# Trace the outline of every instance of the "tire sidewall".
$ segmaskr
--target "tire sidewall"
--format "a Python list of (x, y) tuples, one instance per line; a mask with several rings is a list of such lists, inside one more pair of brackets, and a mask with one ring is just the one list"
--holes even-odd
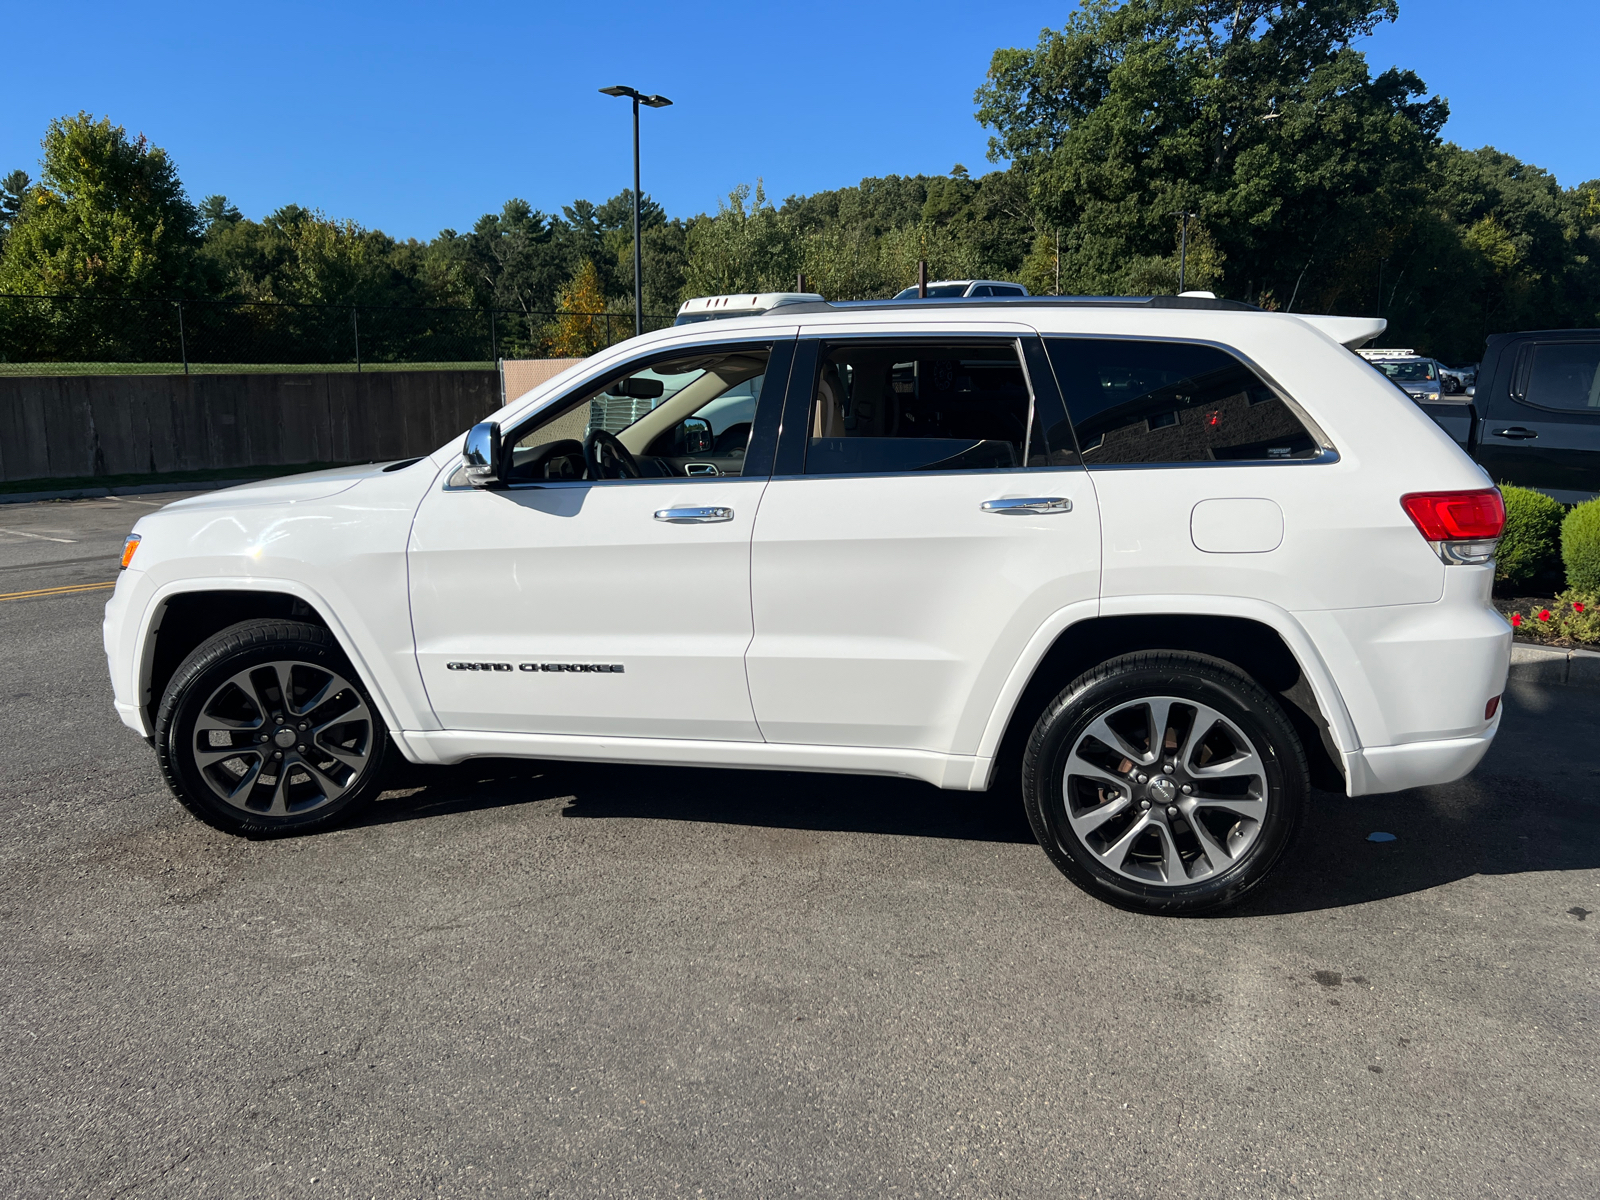
[[(371, 695), (330, 636), (297, 636), (289, 629), (283, 629), (284, 636), (252, 639), (244, 646), (231, 645), (229, 636), (240, 629), (224, 631), (200, 647), (175, 673), (161, 704), (156, 725), (156, 746), (161, 766), (176, 797), (195, 815), (218, 829), (247, 836), (270, 837), (301, 832), (330, 824), (372, 794), (383, 771), (388, 735)], [(372, 715), (371, 751), (363, 779), (331, 802), (306, 812), (271, 818), (231, 806), (211, 789), (187, 748), (193, 745), (195, 725), (207, 700), (227, 679), (241, 671), (270, 662), (289, 660), (301, 662), (339, 674), (356, 690)], [(312, 635), (322, 633), (311, 626)]]
[[(1230, 905), (1259, 884), (1279, 860), (1298, 830), (1306, 799), (1305, 769), (1293, 730), (1277, 705), (1251, 680), (1196, 658), (1192, 664), (1110, 664), (1073, 683), (1047, 710), (1035, 730), (1025, 765), (1023, 783), (1029, 818), (1042, 845), (1059, 868), (1082, 887), (1114, 903), (1147, 912), (1194, 913)], [(1171, 696), (1207, 704), (1238, 725), (1261, 755), (1269, 804), (1262, 830), (1241, 859), (1216, 876), (1174, 888), (1141, 883), (1111, 871), (1077, 838), (1066, 821), (1065, 768), (1068, 756), (1094, 720), (1131, 702), (1149, 696)]]

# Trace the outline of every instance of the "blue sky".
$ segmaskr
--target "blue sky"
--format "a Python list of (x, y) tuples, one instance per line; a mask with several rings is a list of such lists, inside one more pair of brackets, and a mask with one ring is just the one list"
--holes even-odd
[[(19, 166), (37, 174), (38, 141), (49, 118), (82, 109), (106, 115), (171, 151), (192, 197), (223, 191), (253, 218), (291, 201), (401, 236), (430, 237), (445, 226), (462, 229), (515, 194), (550, 212), (578, 196), (601, 200), (628, 186), (631, 168), (627, 102), (598, 95), (597, 87), (619, 82), (668, 95), (676, 106), (644, 114), (644, 188), (676, 216), (711, 210), (734, 185), (761, 177), (773, 198), (856, 183), (864, 175), (947, 171), (956, 161), (983, 171), (987, 135), (974, 121), (972, 97), (995, 47), (1034, 44), (1042, 27), (1062, 25), (1071, 5), (994, 0), (771, 3), (458, 3), (103, 4), (39, 5), (7, 0), (0, 13), (10, 47), (0, 126), (0, 172)], [(1402, 0), (1402, 17), (1363, 45), (1373, 67), (1409, 66), (1452, 105), (1447, 137), (1468, 147), (1490, 144), (1553, 171), (1565, 186), (1600, 177), (1600, 88), (1594, 84), (1600, 13), (1597, 0), (1552, 0), (1514, 5), (1486, 0)]]

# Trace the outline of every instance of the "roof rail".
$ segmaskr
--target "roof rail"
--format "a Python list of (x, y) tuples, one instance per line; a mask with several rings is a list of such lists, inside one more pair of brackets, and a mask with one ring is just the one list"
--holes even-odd
[(1104, 307), (1252, 311), (1262, 311), (1257, 307), (1240, 301), (1191, 296), (1158, 295), (1154, 296), (1057, 296), (922, 298), (903, 300), (827, 301), (779, 300), (768, 312), (781, 308), (786, 315), (860, 310), (907, 310), (926, 311), (931, 308), (1056, 307)]

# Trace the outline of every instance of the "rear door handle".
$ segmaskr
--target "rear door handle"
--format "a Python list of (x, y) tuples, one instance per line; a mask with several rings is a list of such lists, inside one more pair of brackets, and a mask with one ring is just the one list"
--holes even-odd
[(654, 514), (654, 520), (672, 523), (713, 523), (731, 521), (734, 517), (734, 510), (727, 507), (676, 507), (658, 510)]
[(1072, 508), (1071, 500), (1063, 497), (1037, 497), (1033, 498), (1003, 498), (984, 502), (981, 506), (982, 511), (1001, 514), (1016, 513), (1044, 514), (1070, 512)]
[(1538, 431), (1524, 427), (1510, 427), (1494, 431), (1495, 436), (1513, 440), (1526, 440), (1538, 438)]

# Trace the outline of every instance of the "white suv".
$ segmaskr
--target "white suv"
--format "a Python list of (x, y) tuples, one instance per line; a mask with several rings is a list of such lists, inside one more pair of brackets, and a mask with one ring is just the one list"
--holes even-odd
[[(1437, 426), (1342, 344), (1374, 337), (1382, 322), (1269, 314), (1215, 299), (783, 304), (761, 315), (651, 333), (583, 361), (425, 458), (304, 475), (185, 499), (139, 521), (103, 626), (118, 713), (153, 743), (173, 792), (196, 816), (224, 830), (261, 836), (327, 824), (379, 789), (386, 754), (425, 764), (510, 756), (911, 776), (951, 790), (1017, 787), (1045, 851), (1075, 882), (1118, 904), (1174, 913), (1234, 902), (1269, 873), (1300, 825), (1312, 785), (1363, 795), (1455, 780), (1473, 769), (1494, 736), (1512, 634), (1488, 601), (1503, 507), (1488, 479)], [(605, 428), (619, 401), (640, 402), (630, 424)]]

